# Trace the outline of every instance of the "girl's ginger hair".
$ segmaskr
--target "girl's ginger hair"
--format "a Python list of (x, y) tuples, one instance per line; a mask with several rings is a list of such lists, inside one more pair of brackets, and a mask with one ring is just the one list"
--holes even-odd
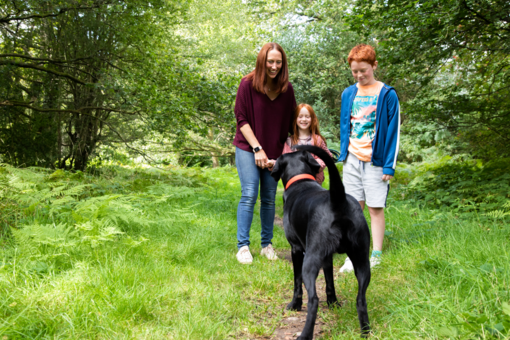
[(276, 81), (276, 93), (283, 93), (287, 91), (289, 80), (289, 76), (288, 65), (286, 55), (283, 49), (279, 44), (272, 42), (264, 44), (257, 57), (255, 69), (243, 78), (250, 80), (254, 89), (260, 93), (264, 93), (264, 86), (266, 79), (266, 62), (269, 51), (274, 50), (279, 51), (282, 56), (282, 66), (278, 74), (275, 79)]
[(297, 120), (300, 112), (302, 108), (306, 108), (309, 113), (310, 113), (311, 121), (309, 129), (310, 129), (312, 140), (313, 145), (320, 147), (321, 143), (321, 139), (326, 145), (326, 140), (320, 133), (319, 128), (319, 124), (317, 116), (313, 109), (310, 105), (305, 103), (301, 103), (296, 107), (294, 116), (293, 125), (293, 130), (294, 132), (291, 138), (292, 145), (297, 145), (299, 140), (299, 129), (297, 125)]

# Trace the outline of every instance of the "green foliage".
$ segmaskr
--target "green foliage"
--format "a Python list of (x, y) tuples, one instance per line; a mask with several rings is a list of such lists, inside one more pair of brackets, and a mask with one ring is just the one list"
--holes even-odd
[(346, 14), (350, 27), (365, 37), (377, 42), (377, 49), (380, 61), (386, 75), (397, 88), (402, 99), (404, 112), (411, 118), (410, 124), (421, 122), (439, 124), (443, 129), (447, 129), (461, 141), (462, 152), (486, 160), (509, 157), (507, 145), (509, 141), (508, 132), (510, 125), (509, 113), (510, 107), (508, 81), (510, 76), (509, 57), (509, 22), (503, 13), (508, 13), (510, 5), (507, 1), (422, 0), (418, 1), (402, 0), (387, 1), (383, 0), (358, 0), (352, 12)]
[(341, 101), (341, 95), (345, 88), (354, 83), (347, 61), (347, 57), (350, 49), (360, 42), (360, 37), (353, 32), (346, 29), (346, 23), (343, 19), (343, 14), (351, 5), (350, 1), (340, 0), (330, 0), (326, 1), (293, 1), (286, 3), (284, 10), (285, 14), (280, 24), (282, 28), (274, 38), (285, 49), (289, 62), (289, 76), (295, 92), (297, 103), (303, 102), (310, 104), (318, 115), (321, 131), (330, 146), (338, 145), (339, 137), (339, 116)]
[[(186, 3), (177, 1), (150, 1), (138, 0), (104, 1), (72, 0), (64, 4), (60, 1), (0, 1), (2, 28), (0, 32), (1, 39), (0, 70), (0, 108), (1, 112), (0, 151), (11, 164), (28, 166), (33, 165), (84, 170), (99, 144), (129, 144), (143, 136), (143, 121), (151, 110), (163, 100), (161, 95), (157, 96), (150, 84), (176, 77), (175, 67), (182, 76), (182, 70), (169, 51), (167, 44), (175, 38), (170, 29), (181, 20), (186, 10)], [(161, 92), (166, 102), (175, 88)], [(183, 101), (175, 100), (177, 112), (186, 113), (177, 103)], [(168, 74), (163, 77), (157, 73), (163, 71)]]
[(186, 177), (183, 171), (145, 170), (139, 169), (137, 178), (131, 179), (127, 178), (121, 185), (115, 183), (126, 171), (118, 167), (114, 168), (115, 174), (111, 172), (113, 183), (93, 181), (93, 177), (80, 172), (74, 174), (59, 169), (52, 173), (42, 168), (20, 169), (4, 165), (0, 174), (0, 199), (9, 209), (5, 209), (3, 213), (2, 229), (10, 226), (15, 242), (25, 255), (31, 254), (36, 258), (48, 253), (52, 248), (51, 256), (69, 258), (73, 252), (79, 251), (83, 247), (87, 249), (94, 248), (113, 241), (134, 242), (127, 234), (138, 233), (158, 222), (150, 220), (150, 213), (140, 208), (142, 204), (148, 208), (157, 209), (173, 200), (187, 197), (195, 193), (192, 187), (198, 185), (196, 172), (190, 171)]
[(407, 172), (408, 167), (398, 171), (396, 177), (402, 174), (405, 179), (399, 180), (410, 185), (402, 189), (402, 197), (424, 203), (431, 207), (444, 209), (460, 214), (466, 218), (506, 220), (510, 219), (510, 175), (508, 171), (510, 164), (510, 159), (496, 160), (483, 164), (479, 161), (455, 161), (447, 156), (433, 162), (416, 165), (411, 173)]
[[(489, 301), (497, 299), (498, 295), (492, 288), (495, 283), (497, 285), (498, 278), (506, 269), (487, 263), (479, 266), (472, 261), (460, 255), (454, 255), (453, 259), (436, 258), (432, 257), (420, 262), (423, 269), (433, 275), (442, 276), (449, 278), (448, 283), (445, 279), (443, 283), (449, 286), (456, 285), (458, 289), (466, 292), (470, 291), (473, 286), (480, 288), (481, 296), (473, 295), (474, 299), (483, 299)], [(510, 315), (508, 309), (509, 305), (505, 302), (501, 303), (493, 302), (490, 315), (475, 305), (467, 311), (454, 315), (451, 325), (442, 327), (438, 329), (438, 335), (445, 337), (471, 336), (479, 334), (485, 331), (492, 335), (504, 335), (510, 333)]]
[[(260, 255), (260, 218), (255, 212), (251, 236), (254, 262), (251, 266), (240, 266), (235, 258), (236, 212), (241, 187), (234, 167), (212, 169), (164, 167), (156, 168), (105, 165), (94, 168), (94, 174), (47, 170), (40, 168), (19, 169), (8, 166), (0, 166), (0, 224), (12, 231), (11, 237), (3, 236), (0, 251), (0, 333), (7, 337), (90, 338), (198, 339), (209, 338), (231, 339), (269, 337), (285, 318), (299, 315), (283, 311), (292, 291), (292, 265), (285, 260), (268, 261)], [(386, 212), (387, 232), (382, 264), (372, 271), (372, 281), (367, 295), (374, 337), (400, 339), (451, 337), (470, 338), (508, 335), (509, 272), (508, 252), (501, 242), (510, 236), (510, 228), (498, 221), (460, 218), (448, 211), (422, 209), (417, 204), (396, 200), (402, 191), (391, 189)], [(359, 339), (359, 329), (356, 310), (357, 283), (354, 275), (340, 275), (334, 281), (344, 307), (330, 310), (320, 307), (320, 314), (325, 322), (321, 337), (325, 339)], [(289, 248), (282, 229), (275, 227), (273, 243), (280, 255)], [(281, 215), (282, 205), (280, 185), (277, 201), (277, 213)], [(342, 264), (345, 256), (337, 256), (333, 262), (337, 270)], [(409, 171), (411, 179), (413, 166), (409, 165), (401, 168)]]
[[(0, 66), (0, 98), (0, 124), (0, 150), (6, 161), (14, 165), (37, 166), (84, 170), (92, 158), (108, 148), (116, 150), (122, 145), (130, 156), (144, 156), (153, 162), (147, 153), (189, 151), (208, 156), (228, 157), (232, 155), (231, 141), (236, 124), (232, 114), (235, 94), (241, 75), (236, 65), (247, 56), (253, 58), (253, 45), (231, 20), (228, 28), (211, 17), (219, 12), (209, 12), (215, 5), (199, 1), (190, 2), (129, 0), (98, 2), (77, 0), (67, 2), (64, 8), (60, 1), (48, 1), (42, 6), (39, 1), (1, 1), (2, 15)], [(248, 12), (249, 6), (240, 1), (224, 3), (225, 9), (235, 5), (239, 10), (228, 15), (246, 23), (240, 14)], [(235, 32), (239, 35), (238, 43), (228, 48), (228, 42), (221, 37), (222, 44), (216, 46), (219, 37), (214, 31), (223, 34)], [(222, 48), (234, 53), (241, 51), (239, 58), (231, 59)]]
[[(257, 302), (254, 298), (242, 299), (244, 287), (252, 286), (254, 291), (267, 290), (268, 284), (259, 268), (255, 279), (249, 275), (249, 267), (244, 271), (232, 270), (236, 264), (228, 255), (236, 248), (229, 239), (234, 235), (235, 208), (239, 183), (233, 168), (223, 168), (218, 171), (195, 168), (126, 168), (118, 166), (98, 167), (101, 178), (84, 173), (74, 174), (60, 170), (53, 172), (38, 168), (22, 169), (3, 166), (0, 171), (2, 196), (0, 203), (2, 224), (9, 222), (13, 235), (0, 250), (0, 292), (2, 299), (0, 333), (14, 339), (20, 332), (26, 337), (42, 336), (72, 338), (118, 337), (118, 334), (154, 339), (171, 336), (177, 338), (228, 337), (235, 338), (245, 327), (267, 331), (271, 324), (261, 327), (253, 317)], [(59, 190), (60, 195), (49, 195), (45, 192), (68, 184), (84, 186), (79, 195), (69, 194), (72, 199), (67, 208), (49, 212), (53, 208), (63, 208), (57, 202), (68, 194), (65, 190)], [(284, 281), (285, 262), (274, 266), (274, 277)], [(32, 194), (40, 202), (33, 211), (25, 210), (33, 200), (26, 199)], [(274, 241), (283, 245), (284, 239), (281, 231)], [(276, 287), (269, 287), (270, 291), (280, 291), (280, 282)], [(259, 261), (260, 267), (267, 262)]]
[(454, 155), (455, 159), (467, 157), (467, 155), (462, 154), (459, 140), (454, 138), (449, 131), (434, 123), (427, 123), (412, 121), (408, 121), (408, 124), (403, 125), (401, 129), (400, 147), (398, 156), (399, 164), (405, 163), (422, 162), (422, 161), (431, 162), (437, 161), (447, 155)]

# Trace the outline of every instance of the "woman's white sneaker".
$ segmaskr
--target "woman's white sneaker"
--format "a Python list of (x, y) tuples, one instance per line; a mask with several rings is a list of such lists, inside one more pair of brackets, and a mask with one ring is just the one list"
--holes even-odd
[(250, 264), (253, 262), (253, 258), (251, 254), (248, 246), (244, 246), (240, 248), (236, 256), (238, 261), (242, 264)]
[(271, 244), (269, 244), (269, 245), (263, 248), (262, 249), (260, 254), (267, 257), (270, 260), (274, 260), (278, 259), (278, 258)]
[(349, 257), (347, 257), (344, 264), (340, 269), (339, 272), (341, 273), (345, 273), (352, 272), (354, 270), (353, 265)]

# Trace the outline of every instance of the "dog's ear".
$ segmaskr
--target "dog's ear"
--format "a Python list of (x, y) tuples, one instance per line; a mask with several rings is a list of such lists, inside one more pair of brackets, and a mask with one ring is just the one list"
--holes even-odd
[(315, 159), (309, 152), (305, 152), (307, 157), (306, 160), (306, 161), (311, 168), (315, 175), (316, 174), (318, 173), (320, 169), (320, 165)]
[(275, 180), (277, 182), (280, 180), (283, 170), (284, 169), (280, 163), (281, 163), (281, 157), (279, 157), (276, 162), (271, 173), (271, 175)]

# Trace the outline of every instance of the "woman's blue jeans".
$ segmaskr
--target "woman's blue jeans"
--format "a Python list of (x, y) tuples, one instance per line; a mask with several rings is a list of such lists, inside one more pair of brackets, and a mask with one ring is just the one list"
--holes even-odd
[(237, 212), (237, 230), (238, 248), (250, 245), (249, 234), (253, 218), (254, 208), (258, 196), (259, 186), (260, 182), (260, 191), (261, 203), (260, 208), (261, 230), (261, 244), (263, 248), (271, 243), (273, 236), (273, 226), (275, 214), (275, 199), (278, 182), (272, 177), (267, 169), (262, 169), (256, 166), (254, 153), (242, 150), (236, 147), (236, 165), (241, 184), (242, 192)]

